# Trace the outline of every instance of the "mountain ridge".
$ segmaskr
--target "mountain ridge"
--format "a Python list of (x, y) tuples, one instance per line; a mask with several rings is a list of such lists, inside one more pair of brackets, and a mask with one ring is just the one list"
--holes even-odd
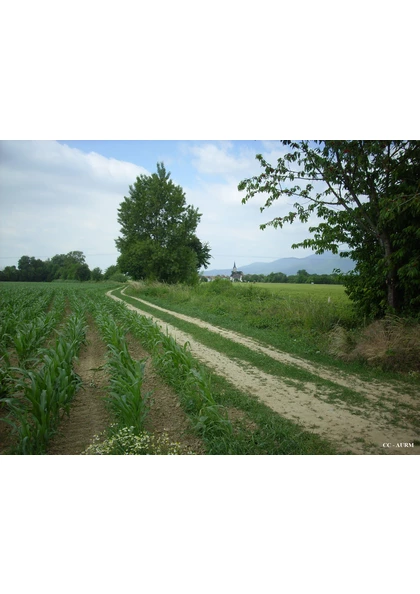
[[(339, 269), (344, 273), (354, 269), (355, 263), (349, 258), (343, 258), (328, 251), (323, 254), (315, 254), (302, 258), (293, 257), (281, 258), (269, 263), (261, 262), (256, 262), (243, 266), (237, 263), (237, 269), (243, 272), (243, 274), (262, 274), (267, 275), (273, 272), (281, 272), (287, 275), (294, 275), (299, 270), (305, 269), (309, 274), (332, 274), (334, 269)], [(225, 275), (230, 276), (232, 269), (211, 269), (203, 272), (203, 276), (210, 276)]]

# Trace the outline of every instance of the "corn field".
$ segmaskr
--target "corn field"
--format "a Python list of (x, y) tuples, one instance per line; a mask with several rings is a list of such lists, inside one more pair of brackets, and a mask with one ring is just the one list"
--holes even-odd
[(107, 350), (106, 369), (109, 379), (104, 401), (112, 416), (113, 427), (126, 428), (138, 435), (143, 435), (145, 422), (149, 411), (151, 394), (143, 389), (145, 360), (135, 360), (130, 355), (126, 337), (128, 333), (142, 344), (159, 373), (167, 383), (177, 389), (182, 404), (196, 432), (204, 440), (218, 442), (216, 449), (231, 449), (228, 443), (232, 433), (232, 427), (223, 408), (213, 398), (209, 376), (192, 357), (186, 345), (178, 345), (174, 339), (160, 331), (158, 327), (147, 318), (136, 314), (105, 296), (103, 287), (89, 285), (83, 289), (74, 286), (9, 284), (0, 286), (0, 422), (9, 426), (11, 446), (3, 453), (26, 454), (45, 454), (64, 417), (69, 415), (74, 398), (84, 386), (74, 367), (81, 349), (86, 343), (86, 336), (89, 325), (97, 327)]

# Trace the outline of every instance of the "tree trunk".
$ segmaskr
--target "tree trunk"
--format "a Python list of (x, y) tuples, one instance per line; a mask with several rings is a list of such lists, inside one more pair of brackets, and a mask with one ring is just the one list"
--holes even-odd
[(383, 234), (381, 237), (381, 242), (384, 249), (386, 265), (387, 265), (387, 276), (386, 280), (387, 288), (387, 302), (389, 307), (396, 311), (398, 310), (397, 285), (397, 269), (395, 265), (392, 261), (392, 256), (393, 252), (391, 243), (390, 239), (387, 235)]

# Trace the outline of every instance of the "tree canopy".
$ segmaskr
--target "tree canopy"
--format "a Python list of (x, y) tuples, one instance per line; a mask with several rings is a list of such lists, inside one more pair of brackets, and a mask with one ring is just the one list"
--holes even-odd
[(388, 311), (419, 314), (420, 307), (420, 141), (388, 140), (380, 141), (281, 141), (286, 153), (272, 166), (260, 154), (256, 156), (263, 170), (262, 174), (241, 181), (238, 190), (246, 190), (243, 204), (258, 194), (268, 194), (261, 211), (272, 206), (275, 201), (284, 196), (295, 200), (292, 210), (284, 217), (276, 217), (261, 226), (262, 230), (270, 225), (278, 229), (297, 220), (306, 223), (314, 213), (323, 221), (309, 229), (313, 236), (291, 247), (309, 247), (320, 253), (329, 250), (342, 256), (350, 256), (356, 263), (355, 269), (343, 277), (346, 289), (350, 297), (364, 313), (379, 316)]
[(46, 282), (50, 282), (56, 280), (74, 280), (78, 281), (99, 280), (102, 278), (102, 272), (98, 267), (91, 271), (85, 260), (85, 255), (80, 251), (72, 251), (67, 254), (57, 254), (51, 258), (44, 261), (25, 255), (20, 258), (18, 262), (18, 269), (15, 266), (7, 267), (2, 271), (0, 271), (0, 281)]
[(181, 282), (195, 282), (199, 268), (209, 266), (210, 249), (207, 243), (202, 243), (195, 234), (201, 215), (193, 206), (187, 205), (183, 188), (174, 184), (165, 168), (163, 163), (157, 163), (157, 173), (139, 176), (133, 185), (129, 186), (129, 196), (125, 197), (118, 210), (118, 221), (121, 226), (121, 236), (116, 239), (116, 245), (121, 254), (118, 259), (118, 265), (122, 272), (127, 273), (135, 279), (152, 279), (170, 283)]

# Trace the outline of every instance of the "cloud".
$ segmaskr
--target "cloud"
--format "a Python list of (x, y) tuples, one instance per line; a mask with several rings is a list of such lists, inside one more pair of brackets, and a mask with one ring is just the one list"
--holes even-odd
[[(128, 184), (133, 182), (138, 174), (144, 173), (148, 174), (147, 170), (134, 164), (105, 157), (96, 153), (87, 154), (77, 149), (66, 146), (54, 141), (1, 141), (0, 146), (0, 179), (2, 186), (2, 190), (18, 192), (22, 190), (22, 196), (28, 196), (29, 185), (39, 191), (37, 197), (45, 196), (48, 200), (48, 194), (58, 190), (56, 199), (67, 203), (66, 190), (72, 192), (74, 200), (79, 197), (78, 191), (92, 190), (98, 192), (121, 192), (122, 187), (127, 192)], [(80, 200), (84, 201), (84, 196), (80, 196)]]
[(283, 156), (287, 152), (279, 142), (270, 141), (255, 145), (251, 144), (244, 146), (239, 143), (205, 142), (184, 148), (191, 153), (193, 165), (200, 175), (194, 181), (184, 188), (188, 202), (198, 208), (203, 214), (201, 222), (197, 230), (200, 239), (209, 242), (217, 264), (212, 261), (210, 268), (227, 268), (232, 265), (231, 259), (235, 259), (238, 265), (244, 265), (260, 259), (267, 261), (287, 256), (300, 257), (307, 256), (310, 252), (302, 249), (292, 250), (291, 245), (309, 237), (308, 226), (297, 221), (292, 225), (286, 225), (282, 230), (269, 227), (262, 231), (259, 226), (277, 217), (283, 217), (293, 209), (294, 199), (283, 195), (271, 205), (269, 209), (260, 212), (268, 197), (267, 193), (256, 195), (243, 206), (242, 201), (246, 193), (237, 191), (238, 183), (243, 179), (257, 175), (261, 172), (260, 164), (255, 158), (256, 153), (261, 152), (266, 160), (275, 167), (278, 158)]
[(188, 203), (193, 204), (203, 215), (197, 230), (198, 235), (202, 241), (209, 241), (214, 259), (210, 264), (210, 268), (229, 268), (235, 259), (238, 265), (245, 265), (258, 260), (268, 261), (287, 256), (303, 257), (309, 254), (303, 249), (291, 250), (291, 244), (302, 240), (309, 236), (307, 225), (296, 222), (292, 226), (288, 225), (281, 229), (274, 229), (270, 227), (262, 232), (260, 225), (277, 216), (283, 216), (289, 212), (290, 208), (288, 204), (277, 201), (268, 211), (260, 212), (260, 200), (256, 198), (244, 205), (241, 202), (241, 194), (234, 183), (210, 183), (201, 182), (197, 186), (185, 189)]
[[(86, 253), (116, 253), (114, 240), (118, 235), (117, 209), (129, 187), (139, 174), (149, 174), (145, 168), (94, 153), (87, 154), (54, 141), (0, 141), (0, 251), (1, 255), (0, 266), (16, 264), (13, 258), (28, 255), (43, 259), (73, 250), (80, 250)], [(98, 260), (86, 258), (90, 266), (105, 266), (102, 259)], [(108, 257), (109, 265), (115, 261), (116, 256)]]
[(253, 162), (255, 159), (255, 154), (248, 148), (239, 149), (239, 154), (233, 152), (234, 144), (227, 142), (220, 142), (218, 143), (206, 143), (190, 147), (189, 151), (193, 157), (192, 164), (200, 174), (209, 175), (219, 175), (225, 177), (236, 177), (239, 175), (246, 175), (253, 167)]

